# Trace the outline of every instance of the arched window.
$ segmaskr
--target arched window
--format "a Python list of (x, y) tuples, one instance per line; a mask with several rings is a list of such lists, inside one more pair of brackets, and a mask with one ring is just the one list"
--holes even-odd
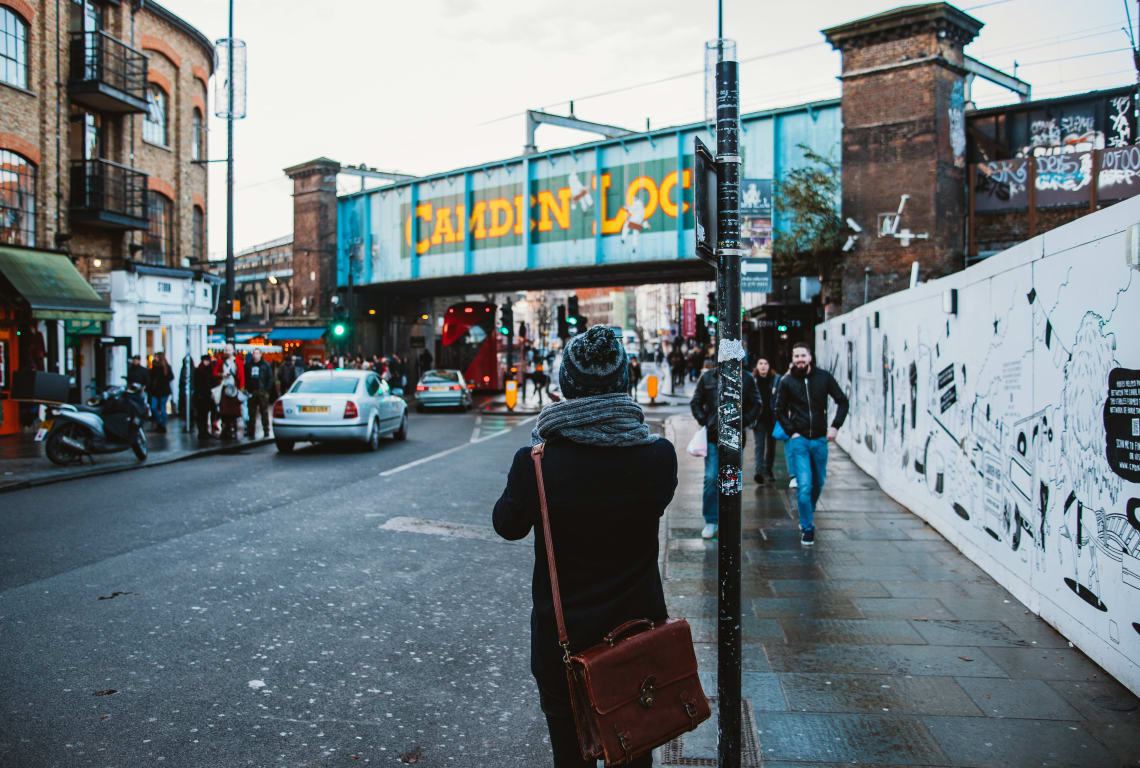
[(192, 245), (192, 258), (200, 262), (206, 261), (206, 245), (205, 214), (202, 208), (196, 205), (193, 208)]
[(36, 180), (36, 166), (24, 157), (9, 150), (0, 150), (0, 243), (28, 246), (35, 246)]
[(193, 111), (191, 135), (191, 159), (194, 161), (199, 161), (203, 159), (204, 139), (204, 129), (202, 113), (196, 106)]
[(169, 265), (173, 247), (173, 208), (172, 201), (160, 193), (150, 189), (147, 194), (148, 206), (148, 231), (144, 234), (143, 257), (145, 262), (160, 265)]
[(29, 76), (28, 59), (28, 25), (23, 18), (7, 7), (0, 7), (0, 81), (21, 88), (27, 89)]
[(144, 114), (143, 137), (145, 141), (167, 147), (167, 115), (168, 95), (159, 85), (151, 84), (147, 92), (147, 110)]

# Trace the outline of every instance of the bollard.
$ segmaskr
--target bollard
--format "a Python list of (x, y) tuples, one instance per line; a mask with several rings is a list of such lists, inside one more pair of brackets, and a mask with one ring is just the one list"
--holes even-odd
[(518, 382), (513, 379), (506, 380), (505, 393), (507, 408), (512, 411), (517, 403), (518, 389)]
[(650, 400), (650, 405), (655, 405), (654, 400), (658, 393), (658, 379), (656, 375), (651, 375), (647, 377), (647, 393)]

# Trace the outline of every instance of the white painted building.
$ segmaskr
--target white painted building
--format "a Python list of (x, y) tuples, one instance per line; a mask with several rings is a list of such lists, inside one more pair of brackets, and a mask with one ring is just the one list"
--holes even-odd
[(140, 354), (142, 365), (149, 365), (150, 357), (162, 350), (177, 375), (188, 353), (195, 362), (205, 353), (209, 327), (215, 323), (218, 277), (205, 273), (182, 269), (133, 264), (128, 269), (111, 271), (109, 288), (113, 317), (108, 324), (108, 334), (121, 342), (112, 350), (110, 382), (119, 382), (126, 373), (128, 352)]

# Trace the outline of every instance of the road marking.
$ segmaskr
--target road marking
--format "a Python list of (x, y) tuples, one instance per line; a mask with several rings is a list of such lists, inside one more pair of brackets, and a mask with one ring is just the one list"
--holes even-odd
[(385, 530), (441, 536), (447, 538), (461, 538), (506, 543), (491, 527), (401, 516), (390, 519), (380, 526), (379, 530)]
[[(408, 463), (379, 473), (380, 477), (386, 477), (443, 457), (472, 445), (507, 434), (513, 430), (513, 428), (474, 439), (470, 441)], [(537, 418), (537, 416), (533, 416), (517, 423), (515, 427), (521, 426)]]

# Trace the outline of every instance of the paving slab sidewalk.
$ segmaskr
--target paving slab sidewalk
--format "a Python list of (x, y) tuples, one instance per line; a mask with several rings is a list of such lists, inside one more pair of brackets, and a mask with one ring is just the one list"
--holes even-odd
[[(183, 431), (183, 422), (174, 416), (168, 420), (167, 433), (147, 432), (149, 454), (146, 462), (139, 462), (130, 450), (112, 454), (98, 455), (80, 464), (65, 466), (54, 465), (44, 456), (43, 444), (34, 442), (34, 432), (26, 432), (16, 435), (0, 437), (0, 492), (48, 484), (54, 482), (162, 465), (192, 458), (236, 451), (272, 442), (272, 435), (251, 440), (247, 439), (224, 441), (219, 439), (199, 440), (194, 434)], [(259, 425), (257, 434), (262, 434)]]
[[(837, 446), (831, 445), (827, 482), (818, 508), (816, 547), (800, 547), (794, 496), (781, 455), (776, 456), (776, 483), (759, 487), (752, 481), (751, 434), (745, 456), (742, 534), (743, 683), (746, 723), (744, 766), (816, 766), (854, 763), (866, 766), (1080, 766), (1086, 768), (1140, 766), (1140, 701), (915, 516), (884, 494)], [(670, 614), (688, 617), (693, 626), (705, 693), (716, 696), (716, 542), (699, 539), (703, 460), (683, 453), (698, 425), (685, 414), (668, 420), (665, 432), (679, 448), (679, 486), (663, 527), (662, 571)], [(715, 716), (695, 731), (657, 751), (657, 766), (716, 765), (717, 725)]]

